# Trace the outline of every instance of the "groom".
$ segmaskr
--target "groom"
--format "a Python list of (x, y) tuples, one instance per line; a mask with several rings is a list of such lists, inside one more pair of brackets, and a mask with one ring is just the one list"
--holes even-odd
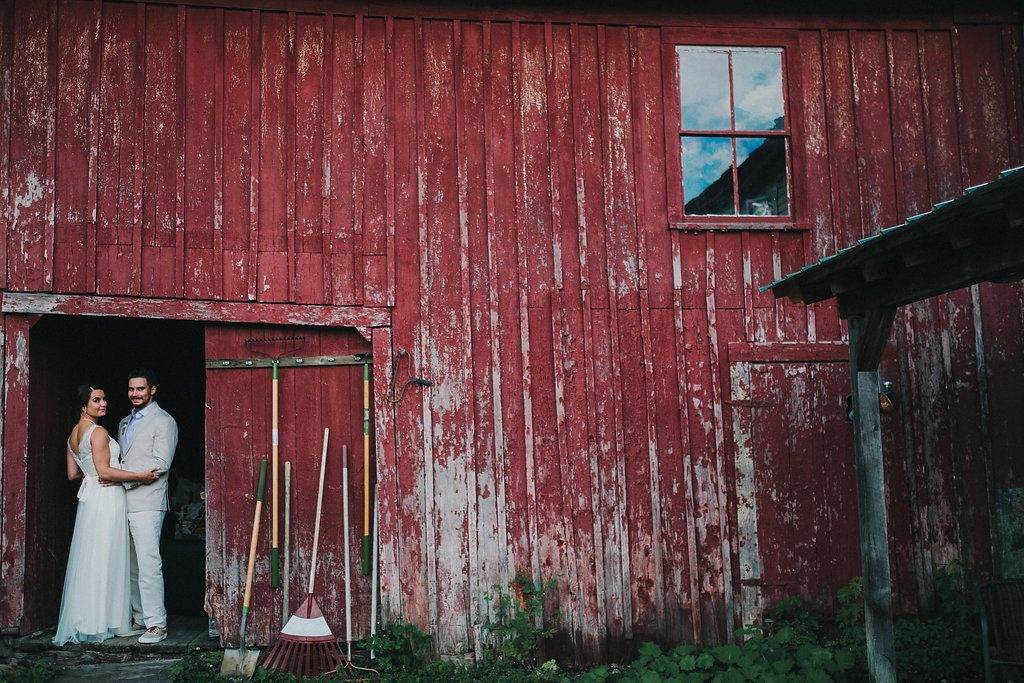
[(127, 469), (138, 470), (156, 469), (160, 476), (150, 486), (126, 486), (127, 508), (131, 542), (131, 605), (133, 616), (133, 630), (142, 633), (138, 642), (143, 645), (157, 643), (167, 638), (167, 627), (161, 559), (159, 546), (162, 525), (167, 508), (168, 471), (171, 465), (177, 443), (178, 431), (176, 421), (153, 400), (157, 390), (157, 381), (153, 371), (139, 368), (131, 373), (128, 382), (128, 397), (134, 409), (120, 422), (118, 434), (122, 452), (121, 461)]

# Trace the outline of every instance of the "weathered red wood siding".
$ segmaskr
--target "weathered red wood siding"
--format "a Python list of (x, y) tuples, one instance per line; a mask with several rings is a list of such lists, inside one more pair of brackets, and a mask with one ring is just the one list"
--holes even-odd
[[(740, 609), (743, 541), (753, 531), (798, 545), (825, 533), (802, 501), (799, 522), (745, 516), (736, 467), (746, 460), (730, 397), (751, 391), (750, 401), (803, 401), (780, 368), (795, 343), (810, 354), (845, 334), (833, 307), (778, 303), (755, 287), (1022, 161), (1018, 23), (1000, 17), (956, 24), (948, 13), (924, 19), (663, 15), (541, 13), (402, 6), (370, 16), (340, 3), (329, 11), (283, 11), (64, 0), (1, 5), (0, 171), (5, 207), (0, 216), (0, 286), (17, 291), (392, 308), (391, 325), (374, 329), (378, 472), (381, 479), (383, 609), (431, 627), (443, 651), (467, 651), (480, 644), (489, 590), (519, 574), (558, 582), (547, 609), (560, 615), (564, 642), (588, 658), (640, 638), (716, 639), (732, 628)], [(993, 563), (988, 501), (994, 486), (1020, 486), (1024, 365), (1021, 286), (987, 285), (910, 306), (901, 315), (885, 374), (897, 383), (901, 413), (886, 433), (897, 597), (905, 608), (918, 603), (936, 566), (970, 555), (983, 575)], [(789, 104), (802, 112), (803, 194), (794, 200), (808, 231), (685, 231), (669, 228), (677, 159), (670, 154), (673, 70), (661, 42), (672, 25), (795, 31), (801, 82)], [(24, 482), (15, 459), (24, 417), (5, 431), (3, 561), (5, 576), (19, 570)], [(19, 393), (19, 328), (7, 327), (8, 420), (25, 410)], [(394, 408), (385, 398), (391, 373), (429, 377), (433, 389), (412, 388)], [(768, 368), (763, 385), (732, 386), (736, 355)], [(775, 547), (776, 576), (808, 557)], [(836, 556), (857, 558), (855, 536), (831, 537)], [(823, 596), (836, 587), (823, 578), (807, 591)], [(787, 474), (762, 467), (762, 487)], [(816, 423), (796, 426), (811, 439), (822, 436)], [(236, 562), (245, 548), (229, 544), (225, 562)], [(18, 615), (7, 610), (3, 626), (17, 626)], [(838, 411), (832, 396), (813, 403)]]

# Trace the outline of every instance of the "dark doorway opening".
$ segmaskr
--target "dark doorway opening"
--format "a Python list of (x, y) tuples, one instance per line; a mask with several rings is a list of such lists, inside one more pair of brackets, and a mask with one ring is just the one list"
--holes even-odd
[(169, 477), (170, 510), (165, 518), (161, 541), (167, 612), (173, 615), (204, 615), (205, 545), (205, 507), (203, 492), (205, 478), (204, 427), (205, 381), (203, 324), (187, 321), (81, 316), (44, 316), (31, 328), (29, 344), (29, 436), (27, 464), (25, 610), (22, 631), (53, 627), (56, 623), (76, 510), (78, 482), (67, 481), (64, 462), (66, 438), (77, 418), (74, 389), (81, 383), (96, 383), (106, 391), (109, 412), (102, 424), (115, 435), (118, 423), (131, 409), (126, 392), (128, 373), (137, 366), (149, 367), (159, 379), (156, 401), (177, 420), (179, 439)]

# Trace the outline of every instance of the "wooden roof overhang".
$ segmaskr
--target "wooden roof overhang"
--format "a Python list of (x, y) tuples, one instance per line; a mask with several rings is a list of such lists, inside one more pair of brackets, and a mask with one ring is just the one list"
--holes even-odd
[(965, 189), (962, 196), (936, 204), (930, 211), (908, 218), (904, 223), (883, 230), (760, 289), (807, 304), (837, 298), (840, 315), (848, 321), (855, 458), (869, 679), (886, 683), (896, 681), (895, 655), (884, 470), (879, 405), (878, 367), (898, 306), (982, 282), (1000, 282), (1024, 279), (1024, 166), (1003, 171), (995, 181)]
[(809, 304), (836, 297), (841, 317), (848, 318), (895, 307), (982, 282), (1005, 282), (1024, 278), (1024, 166), (1004, 171), (992, 182), (967, 188), (962, 196), (938, 203), (930, 211), (907, 218), (903, 224), (883, 229), (877, 233), (763, 287), (761, 291), (771, 290), (777, 296)]

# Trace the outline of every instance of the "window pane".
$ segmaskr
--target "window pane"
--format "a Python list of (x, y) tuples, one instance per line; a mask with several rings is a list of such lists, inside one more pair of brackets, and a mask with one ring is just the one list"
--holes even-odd
[(733, 70), (736, 126), (737, 130), (778, 130), (785, 128), (782, 88), (782, 54), (780, 50), (758, 49), (733, 49)]
[(732, 170), (733, 156), (732, 139), (716, 137), (683, 137), (682, 142), (682, 158), (685, 210), (688, 215), (735, 215)]
[(778, 137), (769, 138), (737, 138), (737, 153), (740, 211), (740, 215), (771, 216), (783, 216), (789, 213), (785, 139)]
[(729, 89), (728, 52), (721, 49), (679, 46), (677, 52), (679, 63), (680, 97), (682, 128), (692, 130), (727, 130), (731, 128)]

